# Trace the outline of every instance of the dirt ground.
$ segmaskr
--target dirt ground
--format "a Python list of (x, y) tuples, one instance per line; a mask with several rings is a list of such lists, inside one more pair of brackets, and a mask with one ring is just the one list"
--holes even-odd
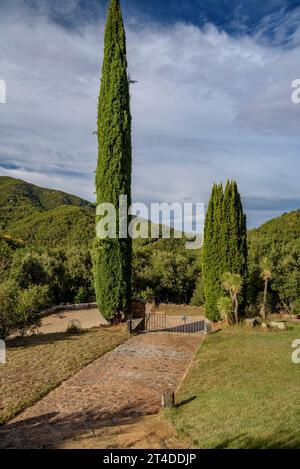
[(164, 419), (159, 415), (153, 415), (134, 418), (130, 418), (121, 419), (112, 426), (106, 426), (82, 435), (70, 441), (64, 442), (58, 445), (58, 449), (128, 449), (132, 448), (137, 449), (188, 449), (188, 445), (183, 441), (178, 439), (175, 429), (171, 426), (169, 422)]
[(93, 309), (79, 310), (62, 311), (55, 313), (43, 318), (41, 326), (38, 328), (38, 332), (43, 334), (54, 333), (66, 332), (69, 324), (72, 320), (76, 320), (80, 322), (81, 329), (89, 329), (103, 325), (107, 325), (107, 323), (99, 312), (97, 308)]
[(164, 305), (163, 303), (156, 307), (155, 312), (160, 314), (164, 314), (174, 316), (180, 316), (185, 315), (191, 317), (199, 317), (203, 318), (204, 316), (204, 308), (202, 307), (196, 307), (187, 305), (165, 304)]

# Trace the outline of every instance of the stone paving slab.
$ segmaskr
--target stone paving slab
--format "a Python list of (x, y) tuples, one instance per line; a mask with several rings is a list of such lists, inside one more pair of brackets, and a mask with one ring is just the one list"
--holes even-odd
[(133, 420), (148, 415), (156, 414), (161, 409), (161, 398), (164, 391), (168, 389), (175, 390), (182, 379), (195, 353), (203, 338), (203, 334), (182, 334), (162, 332), (143, 334), (131, 338), (125, 343), (98, 359), (62, 384), (37, 403), (22, 413), (0, 429), (0, 448), (34, 448), (69, 447), (74, 447), (74, 441), (87, 434), (101, 434), (101, 429), (117, 426), (126, 419)]

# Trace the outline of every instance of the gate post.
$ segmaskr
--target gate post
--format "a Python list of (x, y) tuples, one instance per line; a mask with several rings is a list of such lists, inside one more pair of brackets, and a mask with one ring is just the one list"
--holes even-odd
[(130, 335), (131, 333), (132, 335), (132, 321), (131, 319), (127, 321), (127, 329)]
[(210, 335), (212, 332), (212, 325), (210, 321), (205, 321), (205, 334)]

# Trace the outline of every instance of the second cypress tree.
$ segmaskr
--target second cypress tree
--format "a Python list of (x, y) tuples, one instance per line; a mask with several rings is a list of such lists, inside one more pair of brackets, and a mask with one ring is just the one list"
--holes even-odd
[(214, 185), (207, 210), (205, 223), (203, 253), (203, 259), (202, 263), (205, 294), (205, 311), (208, 318), (215, 321), (219, 319), (218, 302), (223, 293), (222, 282), (223, 273), (228, 272), (241, 275), (245, 282), (247, 275), (247, 240), (246, 217), (244, 214), (240, 195), (235, 181), (227, 181), (224, 195), (222, 185)]

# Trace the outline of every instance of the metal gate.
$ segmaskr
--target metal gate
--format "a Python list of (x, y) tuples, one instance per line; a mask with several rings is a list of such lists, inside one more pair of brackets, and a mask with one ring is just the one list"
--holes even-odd
[(144, 332), (166, 331), (171, 332), (194, 333), (197, 332), (205, 331), (205, 319), (192, 317), (186, 315), (182, 316), (172, 316), (164, 314), (146, 313), (143, 326)]
[(160, 314), (146, 313), (145, 315), (145, 319), (144, 330), (148, 332), (162, 331), (167, 329), (167, 318), (166, 314)]

